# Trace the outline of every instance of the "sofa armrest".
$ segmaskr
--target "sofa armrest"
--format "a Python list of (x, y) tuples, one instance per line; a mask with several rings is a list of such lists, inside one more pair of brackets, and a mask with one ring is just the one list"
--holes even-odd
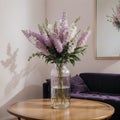
[(50, 79), (46, 79), (46, 80), (43, 84), (43, 98), (50, 98), (51, 96), (51, 86)]

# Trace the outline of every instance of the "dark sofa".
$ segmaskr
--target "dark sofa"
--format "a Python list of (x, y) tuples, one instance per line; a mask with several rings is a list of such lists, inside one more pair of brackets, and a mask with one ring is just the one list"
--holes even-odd
[[(75, 86), (72, 88), (77, 88), (74, 93), (74, 89), (71, 90), (71, 96), (72, 98), (85, 99), (96, 100), (100, 101), (105, 102), (112, 105), (115, 109), (115, 112), (111, 119), (112, 120), (120, 120), (120, 74), (97, 73), (81, 73), (79, 76), (80, 78), (79, 78), (76, 76), (72, 78), (71, 86)], [(81, 82), (80, 84), (81, 78), (85, 82), (81, 84)], [(78, 84), (79, 84), (79, 89), (83, 89), (81, 90), (83, 91), (78, 90)], [(87, 86), (89, 88), (84, 88)], [(80, 80), (79, 82), (76, 80)], [(79, 91), (77, 93), (77, 90)], [(77, 87), (76, 85), (77, 82)]]
[[(101, 73), (100, 73), (80, 73), (80, 75), (77, 75), (71, 78), (71, 90), (70, 95), (71, 93), (71, 98), (82, 99), (87, 99), (101, 101), (110, 104), (115, 108), (115, 112), (111, 119), (109, 120), (120, 120), (120, 74)], [(50, 98), (50, 80), (47, 80), (47, 82), (43, 84), (43, 97), (46, 98)]]

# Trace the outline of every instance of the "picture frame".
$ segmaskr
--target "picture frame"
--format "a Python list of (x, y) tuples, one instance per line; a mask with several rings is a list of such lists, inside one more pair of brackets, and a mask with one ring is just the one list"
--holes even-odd
[(97, 0), (96, 4), (97, 8), (96, 17), (97, 15), (96, 23), (97, 21), (96, 26), (96, 59), (120, 59), (120, 29), (115, 26), (114, 23), (114, 17), (117, 16), (117, 11), (118, 13), (117, 9), (120, 8), (120, 1), (118, 0)]

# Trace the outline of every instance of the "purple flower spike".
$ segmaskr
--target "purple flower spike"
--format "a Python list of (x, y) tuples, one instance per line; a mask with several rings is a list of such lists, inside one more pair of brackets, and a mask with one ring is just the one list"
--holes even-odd
[(61, 26), (66, 27), (68, 27), (68, 23), (66, 19), (66, 12), (63, 12), (63, 14), (61, 20)]
[(39, 51), (44, 55), (49, 55), (49, 53), (47, 49), (43, 46), (44, 45), (40, 43), (42, 42), (38, 41), (36, 43), (36, 47), (41, 50)]
[(51, 47), (52, 45), (50, 38), (48, 38), (48, 36), (43, 34), (42, 36), (45, 44), (46, 46)]
[(22, 30), (23, 34), (26, 36), (29, 41), (30, 39), (28, 38), (33, 37), (37, 39), (35, 40), (38, 40), (43, 44), (45, 45), (44, 40), (42, 36), (42, 35), (39, 34), (31, 31), (32, 30)]
[(34, 37), (38, 40), (43, 44), (45, 45), (43, 36), (37, 33), (33, 32), (29, 30), (29, 34)]
[(22, 30), (22, 31), (26, 38), (29, 38), (31, 36), (27, 30)]
[(51, 47), (52, 45), (51, 41), (49, 40), (47, 35), (45, 34), (41, 34), (43, 35), (30, 31), (32, 30), (26, 31), (22, 30), (24, 31), (22, 31), (27, 38), (31, 41), (32, 40), (28, 38), (32, 37), (37, 38), (35, 39), (39, 41), (45, 46)]
[(67, 13), (63, 12), (63, 15), (60, 21), (60, 26), (61, 24), (60, 28), (61, 27), (58, 34), (59, 34), (59, 37), (61, 41), (63, 44), (64, 45), (66, 45), (67, 41), (68, 34), (69, 32), (68, 21), (66, 19), (66, 14)]
[(54, 45), (58, 53), (61, 53), (63, 51), (63, 47), (62, 44), (59, 39), (54, 39)]
[(88, 30), (84, 32), (83, 32), (77, 43), (77, 46), (82, 46), (86, 44), (84, 43), (86, 43), (88, 38), (91, 33), (91, 32), (92, 31)]
[(51, 32), (50, 37), (54, 45), (54, 47), (55, 47), (57, 52), (60, 53), (63, 51), (63, 46), (58, 36), (56, 35), (58, 34), (52, 33)]
[(61, 40), (64, 46), (66, 45), (68, 41), (67, 40), (69, 34), (68, 29), (64, 29), (62, 33), (62, 39)]
[[(50, 63), (63, 64), (67, 64), (65, 63), (69, 62), (74, 65), (75, 61), (80, 60), (76, 58), (79, 56), (77, 55), (81, 54), (83, 55), (85, 49), (80, 49), (77, 47), (84, 47), (82, 48), (86, 47), (84, 46), (90, 33), (89, 28), (85, 31), (82, 33), (80, 38), (78, 38), (78, 35), (80, 31), (77, 31), (76, 23), (80, 19), (78, 18), (69, 26), (68, 22), (66, 18), (66, 14), (67, 13), (63, 12), (61, 19), (57, 21), (53, 24), (54, 25), (48, 23), (50, 22), (46, 19), (44, 23), (42, 25), (38, 25), (39, 31), (39, 33), (34, 32), (30, 30), (22, 30), (23, 33), (28, 40), (39, 50), (38, 54), (34, 54), (29, 58), (36, 56), (45, 58), (45, 62)], [(120, 13), (120, 8), (117, 9), (118, 13)], [(116, 15), (114, 19), (116, 20)], [(79, 49), (79, 51), (75, 51), (78, 49)], [(118, 16), (119, 17), (120, 19), (120, 16)]]
[[(46, 40), (45, 36), (39, 34), (31, 31), (30, 30), (28, 31), (22, 30), (24, 31), (22, 31), (29, 41), (39, 49), (40, 49), (41, 53), (45, 55), (49, 55), (49, 53), (47, 49), (46, 48), (46, 44), (48, 45), (52, 45)], [(47, 41), (48, 42), (46, 42), (46, 41)]]
[(41, 50), (42, 49), (44, 49), (46, 47), (39, 41), (36, 42), (36, 47)]

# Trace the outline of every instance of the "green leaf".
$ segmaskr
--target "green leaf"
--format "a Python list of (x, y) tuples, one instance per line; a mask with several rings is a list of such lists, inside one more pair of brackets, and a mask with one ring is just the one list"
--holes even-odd
[(40, 33), (44, 32), (43, 31), (43, 27), (38, 24), (38, 28)]
[(54, 25), (54, 31), (55, 33), (55, 29), (57, 28), (57, 22), (55, 22)]
[(80, 19), (80, 15), (74, 22), (76, 24)]
[(33, 53), (28, 59), (29, 62), (32, 58), (37, 56), (38, 57), (42, 56), (39, 54), (41, 53)]
[(80, 58), (76, 56), (73, 58), (77, 61), (80, 61)]
[(75, 65), (75, 61), (72, 59), (70, 59), (71, 64), (74, 66)]
[(45, 18), (45, 25), (48, 26), (48, 20), (49, 19)]

